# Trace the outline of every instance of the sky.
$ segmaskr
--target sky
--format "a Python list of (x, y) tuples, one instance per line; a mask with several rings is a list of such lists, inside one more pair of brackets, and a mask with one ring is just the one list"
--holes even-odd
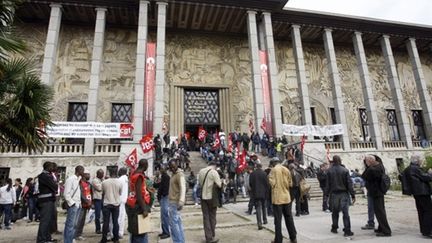
[(289, 0), (286, 7), (295, 8), (334, 13), (374, 18), (395, 21), (419, 24), (432, 26), (432, 0)]

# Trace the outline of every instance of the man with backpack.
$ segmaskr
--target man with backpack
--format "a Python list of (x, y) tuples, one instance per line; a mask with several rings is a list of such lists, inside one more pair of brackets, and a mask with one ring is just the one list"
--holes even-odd
[(368, 192), (368, 196), (372, 198), (375, 215), (377, 219), (379, 225), (377, 230), (375, 230), (376, 236), (381, 237), (387, 237), (391, 236), (391, 230), (387, 220), (386, 213), (385, 209), (384, 196), (386, 192), (383, 187), (383, 179), (385, 176), (385, 170), (383, 164), (378, 162), (373, 155), (367, 155), (365, 158), (365, 162), (367, 167), (363, 174), (362, 173), (362, 177), (366, 182), (366, 187)]

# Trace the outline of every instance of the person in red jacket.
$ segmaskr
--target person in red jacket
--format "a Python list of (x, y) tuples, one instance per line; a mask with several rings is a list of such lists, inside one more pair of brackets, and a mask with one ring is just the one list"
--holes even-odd
[(92, 197), (91, 186), (89, 182), (90, 178), (90, 172), (86, 170), (83, 177), (82, 177), (80, 181), (81, 199), (81, 203), (82, 207), (78, 218), (75, 235), (75, 239), (78, 240), (85, 240), (85, 239), (82, 235), (86, 217), (87, 213), (91, 207), (92, 203)]

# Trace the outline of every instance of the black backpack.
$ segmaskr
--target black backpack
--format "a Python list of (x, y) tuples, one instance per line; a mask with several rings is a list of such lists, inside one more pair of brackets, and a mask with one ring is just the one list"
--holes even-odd
[(381, 177), (380, 189), (382, 192), (382, 193), (386, 194), (389, 189), (391, 184), (391, 180), (389, 176), (384, 172)]

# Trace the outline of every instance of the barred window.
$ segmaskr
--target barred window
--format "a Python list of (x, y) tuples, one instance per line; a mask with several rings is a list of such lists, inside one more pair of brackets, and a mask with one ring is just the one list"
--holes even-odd
[(414, 139), (417, 140), (421, 140), (426, 139), (424, 127), (423, 117), (422, 114), (422, 110), (412, 110), (413, 121), (414, 125)]
[(386, 110), (387, 116), (387, 123), (388, 121), (390, 140), (393, 141), (400, 141), (400, 136), (398, 128), (398, 123), (396, 113), (396, 111), (392, 109), (393, 110)]
[(360, 120), (362, 132), (363, 140), (365, 141), (369, 141), (370, 139), (370, 133), (369, 128), (368, 117), (367, 110), (363, 108), (360, 108), (359, 111)]
[(123, 104), (116, 103), (112, 104), (112, 116), (111, 121), (114, 122), (132, 122), (132, 104)]
[(69, 121), (76, 122), (83, 122), (87, 121), (87, 114), (88, 104), (86, 103), (75, 103), (71, 102), (70, 104), (69, 102), (68, 116), (67, 120)]

